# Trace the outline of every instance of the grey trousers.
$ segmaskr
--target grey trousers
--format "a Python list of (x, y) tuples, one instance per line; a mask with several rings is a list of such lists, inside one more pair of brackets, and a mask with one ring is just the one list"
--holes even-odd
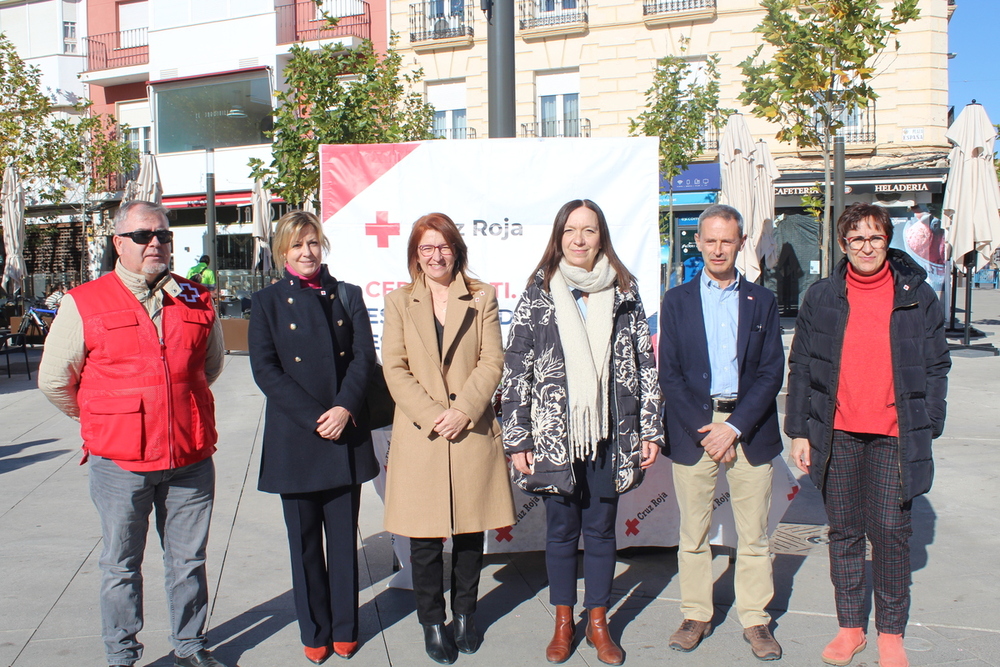
[(187, 657), (205, 646), (205, 626), (207, 617), (208, 597), (205, 557), (214, 496), (215, 468), (211, 458), (178, 469), (141, 473), (125, 471), (112, 460), (91, 456), (89, 464), (91, 497), (101, 518), (103, 547), (100, 559), (102, 633), (109, 665), (133, 665), (141, 658), (143, 646), (136, 638), (143, 625), (143, 581), (141, 569), (150, 515), (155, 508), (155, 521), (163, 552), (166, 594), (174, 653), (179, 657)]

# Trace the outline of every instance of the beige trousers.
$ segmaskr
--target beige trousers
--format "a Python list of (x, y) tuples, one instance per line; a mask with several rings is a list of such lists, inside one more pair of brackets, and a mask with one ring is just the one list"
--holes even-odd
[[(765, 608), (773, 596), (773, 582), (767, 530), (772, 484), (772, 466), (770, 462), (756, 466), (747, 463), (742, 444), (737, 444), (735, 460), (725, 465), (725, 472), (730, 489), (730, 498), (738, 539), (735, 579), (736, 610), (743, 628), (769, 623), (770, 617)], [(715, 494), (715, 487), (720, 465), (704, 452), (702, 458), (694, 465), (673, 464), (673, 478), (680, 514), (680, 539), (678, 560), (682, 618), (709, 622), (714, 615), (713, 594), (712, 555), (708, 538)], [(712, 421), (724, 421), (727, 415), (716, 413)]]

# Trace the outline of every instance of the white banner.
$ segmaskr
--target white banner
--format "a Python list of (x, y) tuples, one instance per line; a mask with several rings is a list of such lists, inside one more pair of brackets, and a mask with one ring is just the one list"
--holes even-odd
[(327, 261), (334, 276), (361, 285), (370, 311), (378, 349), (381, 335), (383, 296), (409, 281), (405, 248), (413, 221), (430, 212), (444, 212), (458, 224), (468, 247), (471, 273), (497, 288), (504, 338), (520, 293), (546, 248), (556, 211), (569, 200), (585, 198), (595, 201), (606, 215), (617, 254), (638, 280), (641, 296), (655, 334), (659, 296), (658, 180), (657, 138), (442, 140), (401, 144), (320, 146), (322, 219), (332, 247)]

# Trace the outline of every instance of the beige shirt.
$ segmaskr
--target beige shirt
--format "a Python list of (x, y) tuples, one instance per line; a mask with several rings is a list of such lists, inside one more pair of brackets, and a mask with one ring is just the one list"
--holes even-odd
[[(71, 294), (66, 294), (62, 299), (58, 313), (52, 324), (46, 339), (38, 373), (39, 388), (50, 401), (66, 414), (75, 419), (79, 419), (79, 406), (76, 398), (82, 371), (86, 361), (86, 349), (82, 319)], [(174, 297), (181, 293), (181, 288), (169, 273), (151, 287), (147, 285), (145, 275), (126, 270), (119, 261), (115, 268), (116, 274), (144, 306), (158, 332), (162, 335), (162, 308), (164, 291)], [(205, 370), (208, 383), (212, 384), (222, 372), (225, 354), (221, 324), (217, 316), (207, 342)]]

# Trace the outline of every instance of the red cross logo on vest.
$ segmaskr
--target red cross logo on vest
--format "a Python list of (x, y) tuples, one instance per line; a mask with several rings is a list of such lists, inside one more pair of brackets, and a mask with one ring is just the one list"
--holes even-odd
[(511, 533), (513, 526), (506, 526), (508, 527), (503, 527), (496, 530), (497, 535), (495, 539), (498, 542), (508, 541), (509, 542), (513, 540)]
[(625, 521), (626, 527), (625, 535), (627, 536), (638, 535), (639, 533), (638, 525), (640, 523), (638, 519), (629, 519)]
[(195, 303), (199, 301), (199, 294), (198, 289), (191, 284), (187, 283), (181, 285), (181, 290), (177, 297), (184, 300), (189, 303)]
[(376, 211), (376, 223), (368, 223), (364, 226), (366, 235), (377, 236), (377, 247), (382, 248), (389, 248), (389, 236), (400, 235), (400, 225), (397, 223), (388, 223), (388, 211)]

